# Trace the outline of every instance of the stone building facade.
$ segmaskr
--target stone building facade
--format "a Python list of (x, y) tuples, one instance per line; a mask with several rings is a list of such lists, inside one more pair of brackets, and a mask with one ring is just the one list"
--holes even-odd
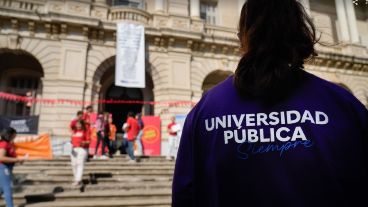
[[(70, 99), (82, 101), (91, 101), (101, 99), (120, 99), (154, 101), (170, 101), (175, 100), (198, 101), (204, 92), (234, 72), (239, 56), (237, 33), (237, 26), (240, 10), (246, 0), (0, 0), (0, 91), (49, 99)], [(355, 6), (351, 0), (300, 0), (312, 17), (321, 35), (321, 41), (327, 44), (317, 46), (319, 56), (306, 64), (306, 70), (321, 77), (346, 87), (367, 107), (368, 100), (368, 5), (362, 0)], [(142, 89), (121, 88), (114, 86), (116, 23), (122, 20), (145, 25), (146, 55), (146, 88)], [(39, 115), (39, 132), (48, 131), (54, 139), (65, 139), (69, 138), (68, 124), (76, 111), (81, 109), (81, 105), (59, 104), (61, 105), (11, 103), (0, 100), (0, 115)], [(177, 114), (185, 114), (190, 110), (190, 106), (134, 105), (126, 105), (114, 106), (106, 104), (93, 105), (95, 110), (106, 110), (119, 114), (124, 114), (129, 110), (140, 111), (148, 115), (160, 115), (163, 121), (162, 133), (166, 134), (166, 125), (170, 116)]]

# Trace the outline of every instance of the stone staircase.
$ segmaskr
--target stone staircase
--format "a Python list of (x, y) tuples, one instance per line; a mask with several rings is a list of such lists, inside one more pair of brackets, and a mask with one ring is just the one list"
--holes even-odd
[[(127, 206), (134, 207), (153, 206), (158, 207), (171, 206), (171, 193), (172, 179), (174, 168), (174, 161), (169, 161), (162, 157), (143, 157), (139, 158), (137, 163), (128, 163), (128, 156), (121, 155), (107, 160), (96, 160), (92, 159), (86, 163), (83, 179), (84, 184), (80, 187), (74, 187), (71, 185), (73, 178), (69, 156), (58, 157), (50, 161), (40, 160), (27, 162), (14, 168), (14, 174), (15, 180), (13, 200), (18, 207), (24, 206), (27, 207), (110, 207)], [(0, 202), (0, 207), (5, 206), (3, 199)]]

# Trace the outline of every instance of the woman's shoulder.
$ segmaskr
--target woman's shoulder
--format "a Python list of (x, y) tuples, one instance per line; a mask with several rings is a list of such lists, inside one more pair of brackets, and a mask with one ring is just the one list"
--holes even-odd
[(308, 88), (313, 95), (314, 99), (313, 101), (317, 103), (325, 108), (333, 112), (339, 112), (339, 116), (344, 116), (348, 118), (355, 117), (351, 120), (355, 120), (365, 126), (365, 128), (368, 123), (368, 110), (358, 98), (352, 94), (352, 93), (349, 89), (335, 83), (326, 80), (310, 73), (305, 72), (307, 77), (310, 81), (309, 80)]
[(328, 98), (334, 99), (334, 100), (338, 99), (347, 104), (352, 104), (358, 107), (366, 109), (365, 108), (365, 106), (358, 100), (356, 96), (353, 95), (352, 91), (348, 88), (341, 84), (332, 82), (305, 71), (305, 76), (310, 80), (311, 88), (309, 89), (314, 90), (315, 94), (323, 95), (323, 94)]

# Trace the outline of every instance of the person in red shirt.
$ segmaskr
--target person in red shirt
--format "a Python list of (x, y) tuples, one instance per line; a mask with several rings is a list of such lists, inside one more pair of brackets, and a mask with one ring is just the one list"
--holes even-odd
[(139, 125), (137, 120), (136, 120), (133, 112), (129, 112), (128, 115), (127, 122), (126, 120), (127, 126), (126, 124), (127, 130), (127, 152), (131, 160), (130, 162), (135, 162), (134, 149), (134, 143), (136, 139), (139, 132)]
[(77, 122), (83, 120), (83, 113), (82, 111), (78, 111), (75, 118), (71, 121), (69, 127), (71, 132), (75, 130)]
[(171, 122), (167, 125), (167, 129), (169, 134), (168, 142), (169, 144), (169, 151), (167, 155), (166, 159), (171, 160), (172, 160), (173, 156), (174, 158), (176, 157), (176, 153), (177, 149), (176, 148), (176, 144), (178, 137), (178, 132), (180, 129), (181, 128), (179, 124), (176, 123), (176, 119), (175, 116), (173, 116), (171, 118)]
[(12, 207), (14, 206), (12, 198), (12, 171), (14, 164), (18, 163), (22, 163), (29, 158), (27, 154), (25, 157), (17, 158), (13, 144), (13, 141), (16, 136), (16, 129), (10, 128), (5, 129), (1, 132), (0, 147), (0, 195), (3, 194), (5, 199), (6, 205), (8, 207)]
[(87, 140), (90, 140), (92, 131), (92, 129), (94, 126), (96, 121), (97, 115), (97, 114), (93, 112), (93, 107), (90, 105), (86, 107), (86, 111), (83, 114), (83, 119), (85, 123), (86, 131)]
[(86, 133), (85, 125), (84, 125), (83, 121), (78, 121), (75, 126), (75, 130), (72, 132), (71, 143), (72, 145), (71, 162), (74, 179), (73, 186), (77, 186), (82, 184), (82, 179), (84, 167), (84, 165), (86, 161), (87, 156), (87, 152), (86, 147), (88, 147), (89, 141), (87, 140)]

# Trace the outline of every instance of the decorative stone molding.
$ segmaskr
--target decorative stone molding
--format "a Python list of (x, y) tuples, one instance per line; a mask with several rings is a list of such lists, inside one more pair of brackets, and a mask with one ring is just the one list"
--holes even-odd
[(107, 9), (105, 8), (99, 8), (94, 7), (91, 12), (91, 16), (94, 17), (101, 19), (106, 19), (107, 17)]
[(217, 48), (217, 46), (215, 45), (211, 45), (210, 50), (211, 53), (215, 53), (215, 52)]
[(160, 41), (160, 47), (165, 47), (166, 45), (166, 40), (163, 38), (161, 38)]
[(67, 6), (67, 13), (70, 14), (70, 13), (77, 16), (89, 16), (89, 12), (90, 4), (86, 4), (78, 3), (72, 1), (68, 1), (66, 2)]
[(61, 27), (60, 36), (62, 38), (66, 38), (67, 36), (68, 31), (68, 27), (67, 24), (63, 23), (65, 24), (61, 24), (60, 29)]
[(49, 2), (48, 6), (48, 10), (53, 12), (57, 12), (58, 13), (63, 12), (64, 8), (64, 4), (60, 2)]
[(9, 45), (7, 45), (9, 49), (13, 49), (16, 50), (20, 48), (20, 43), (21, 45), (22, 40), (21, 36), (17, 34), (11, 34), (7, 36), (8, 44)]
[(18, 32), (19, 27), (19, 23), (18, 19), (11, 19), (11, 28), (13, 31), (14, 32)]
[(175, 38), (169, 38), (168, 43), (168, 47), (173, 47), (175, 44)]
[(89, 28), (86, 26), (85, 25), (82, 29), (82, 34), (84, 38), (84, 40), (88, 40), (89, 36)]
[(155, 14), (153, 17), (153, 27), (157, 28), (161, 28), (168, 27), (168, 17), (166, 16)]
[(173, 17), (173, 15), (170, 19), (171, 24), (170, 25), (172, 29), (181, 30), (187, 30), (188, 32), (190, 25), (190, 20), (187, 18), (177, 17)]
[(52, 38), (53, 39), (59, 39), (59, 25), (56, 24), (52, 24), (51, 28)]
[(187, 40), (187, 48), (192, 49), (193, 41), (191, 40)]
[(347, 71), (364, 72), (368, 72), (368, 59), (364, 58), (359, 58), (352, 56), (342, 55), (331, 53), (329, 53), (319, 52), (319, 56), (318, 56), (314, 59), (308, 62), (307, 63), (307, 64), (314, 65), (321, 67), (335, 68), (341, 70)]
[(100, 43), (103, 43), (104, 42), (104, 38), (105, 34), (104, 30), (99, 30), (98, 35), (98, 39)]
[(45, 23), (44, 25), (46, 38), (50, 38), (51, 36), (51, 24), (49, 23)]
[(34, 21), (29, 21), (28, 24), (28, 29), (30, 37), (34, 37), (35, 33), (35, 29), (36, 25)]
[(203, 33), (204, 29), (204, 21), (199, 19), (198, 20), (196, 19), (192, 19), (191, 22), (191, 31), (194, 32)]

